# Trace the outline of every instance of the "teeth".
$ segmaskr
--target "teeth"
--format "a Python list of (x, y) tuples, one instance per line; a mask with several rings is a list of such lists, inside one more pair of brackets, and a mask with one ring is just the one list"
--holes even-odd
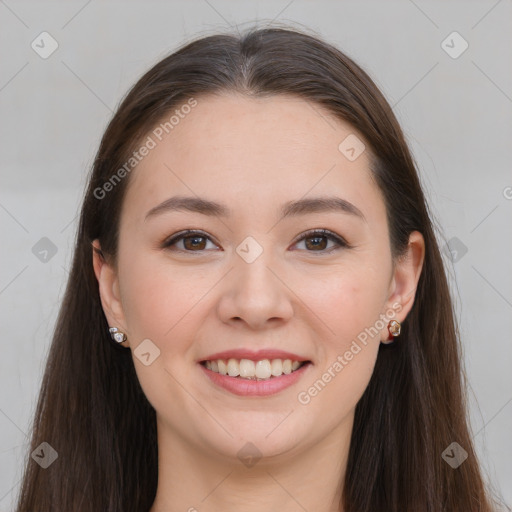
[[(226, 363), (222, 360), (218, 360), (217, 362), (218, 368), (218, 372), (223, 375), (227, 375), (227, 367)], [(208, 360), (207, 363), (209, 362)]]
[(271, 365), (271, 374), (274, 376), (278, 376), (282, 375), (283, 371), (283, 365), (282, 360), (278, 359), (273, 359)]
[(262, 379), (266, 379), (270, 378), (271, 374), (271, 364), (269, 360), (265, 359), (266, 360), (261, 360), (257, 362), (255, 366), (256, 366), (255, 374), (257, 378)]
[(240, 376), (244, 378), (249, 378), (254, 377), (256, 373), (256, 369), (255, 364), (252, 360), (244, 359), (242, 360), (241, 360), (239, 364)]
[(229, 376), (235, 377), (240, 375), (240, 367), (238, 361), (234, 359), (229, 359), (227, 365), (227, 372)]
[(288, 375), (302, 366), (301, 362), (288, 359), (275, 359), (271, 360), (267, 359), (256, 361), (257, 362), (247, 359), (243, 359), (239, 360), (232, 358), (226, 361), (221, 359), (217, 360), (205, 361), (206, 368), (222, 375), (228, 375), (232, 377), (236, 377), (253, 380), (265, 380), (274, 377), (278, 377), (284, 374)]

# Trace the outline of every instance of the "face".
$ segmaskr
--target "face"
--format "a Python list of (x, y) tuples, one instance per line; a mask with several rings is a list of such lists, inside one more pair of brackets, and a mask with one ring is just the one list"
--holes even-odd
[[(351, 150), (340, 151), (339, 144), (349, 136), (362, 136), (321, 108), (294, 97), (249, 98), (229, 94), (197, 98), (197, 105), (159, 141), (154, 132), (149, 134), (156, 144), (131, 173), (121, 215), (118, 258), (115, 268), (95, 262), (104, 309), (110, 324), (126, 333), (141, 387), (157, 413), (158, 427), (179, 442), (216, 457), (234, 458), (247, 441), (269, 456), (290, 456), (350, 427), (355, 407), (370, 379), (381, 340), (387, 340), (389, 319), (403, 320), (412, 303), (410, 293), (417, 281), (421, 258), (407, 258), (397, 263), (392, 260), (384, 200), (370, 173), (368, 149), (354, 160)], [(166, 200), (179, 196), (195, 200), (176, 209)], [(283, 363), (284, 375), (268, 377), (269, 372), (281, 373), (280, 361), (288, 358), (297, 369), (289, 374), (289, 363)], [(239, 372), (258, 372), (262, 381), (233, 376)], [(207, 363), (203, 361), (223, 359), (231, 376), (221, 376), (222, 363)], [(217, 210), (199, 204), (199, 199), (220, 204)]]

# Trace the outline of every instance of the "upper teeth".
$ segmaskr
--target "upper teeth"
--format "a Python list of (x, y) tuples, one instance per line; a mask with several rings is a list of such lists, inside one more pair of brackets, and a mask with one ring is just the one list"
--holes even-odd
[(253, 379), (267, 379), (272, 376), (277, 377), (283, 374), (289, 374), (301, 366), (301, 362), (288, 359), (283, 360), (279, 359), (275, 359), (271, 360), (267, 359), (260, 360), (256, 362), (248, 359), (243, 359), (239, 360), (232, 358), (228, 360), (209, 360), (205, 362), (206, 368), (223, 375)]

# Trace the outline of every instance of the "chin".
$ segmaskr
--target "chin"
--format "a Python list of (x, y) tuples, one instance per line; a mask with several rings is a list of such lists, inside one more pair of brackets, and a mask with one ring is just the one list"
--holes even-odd
[(225, 425), (232, 437), (220, 434), (213, 439), (205, 438), (205, 441), (210, 443), (213, 449), (228, 458), (236, 458), (242, 461), (245, 457), (264, 458), (278, 457), (300, 449), (301, 445), (306, 445), (309, 437), (305, 431), (301, 432), (305, 426), (298, 425), (292, 418), (293, 413), (283, 421), (290, 412), (280, 414), (278, 422), (273, 415), (265, 420), (254, 415), (254, 422), (245, 421), (236, 425), (229, 426)]

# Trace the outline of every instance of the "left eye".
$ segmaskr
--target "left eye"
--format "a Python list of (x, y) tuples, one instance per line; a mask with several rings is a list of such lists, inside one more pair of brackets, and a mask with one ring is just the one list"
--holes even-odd
[[(306, 247), (320, 249), (319, 251), (307, 251), (310, 252), (332, 252), (329, 250), (325, 250), (327, 244), (326, 240), (334, 242), (335, 246), (342, 247), (348, 247), (348, 245), (344, 239), (327, 230), (318, 230), (310, 232), (303, 235), (296, 243), (306, 241)], [(308, 243), (308, 241), (312, 241), (312, 243)]]
[[(341, 237), (327, 230), (323, 229), (308, 232), (301, 236), (294, 244), (295, 245), (305, 240), (307, 249), (314, 249), (307, 252), (331, 252), (333, 246), (326, 250), (328, 241), (333, 242), (338, 248), (345, 247), (349, 247), (346, 241)], [(196, 231), (187, 231), (174, 235), (162, 244), (162, 248), (169, 248), (176, 245), (180, 242), (183, 242), (183, 246), (177, 249), (186, 252), (201, 252), (205, 250), (207, 241), (213, 242), (206, 234)]]

